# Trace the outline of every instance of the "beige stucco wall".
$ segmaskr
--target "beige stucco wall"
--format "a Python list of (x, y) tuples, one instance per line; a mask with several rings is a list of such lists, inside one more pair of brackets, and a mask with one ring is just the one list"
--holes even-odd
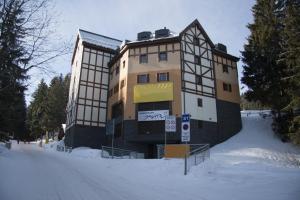
[[(174, 85), (174, 99), (172, 105), (173, 115), (181, 115), (181, 97), (180, 93), (181, 89), (181, 82), (180, 59), (180, 47), (179, 42), (175, 44), (170, 44), (151, 46), (147, 48), (145, 47), (142, 48), (128, 49), (122, 56), (113, 66), (113, 71), (118, 64), (120, 67), (120, 73), (117, 77), (114, 70), (114, 78), (110, 80), (110, 84), (109, 88), (113, 89), (115, 85), (119, 82), (119, 87), (121, 83), (121, 80), (125, 79), (125, 88), (120, 89), (118, 93), (109, 98), (108, 103), (108, 119), (111, 119), (111, 109), (112, 105), (122, 100), (124, 104), (124, 119), (135, 119), (135, 105), (133, 102), (133, 89), (137, 82), (137, 74), (149, 74), (150, 82), (148, 83), (157, 83), (157, 73), (169, 72), (169, 81), (172, 81)], [(168, 61), (159, 61), (158, 55), (158, 51), (168, 51)], [(139, 55), (148, 52), (148, 63), (139, 64)], [(123, 62), (125, 59), (125, 68), (123, 68)]]
[[(221, 100), (227, 101), (240, 104), (239, 82), (238, 79), (237, 63), (229, 59), (219, 56), (214, 55), (214, 63), (216, 80), (217, 90), (217, 98)], [(224, 91), (223, 87), (223, 83), (230, 84), (231, 84), (232, 90), (231, 92), (227, 91)], [(223, 64), (229, 65), (228, 70), (228, 74), (227, 72), (223, 72)]]
[(231, 83), (232, 92), (224, 91), (223, 89), (223, 85), (224, 81), (216, 79), (217, 87), (217, 98), (221, 100), (227, 101), (240, 104), (240, 99), (239, 86), (240, 85)]
[[(171, 44), (167, 45), (162, 45), (152, 46), (148, 47), (148, 51), (146, 47), (132, 49), (130, 50), (129, 69), (128, 73), (138, 73), (151, 71), (180, 69), (180, 48), (179, 43), (175, 43), (177, 44), (174, 44), (174, 51), (172, 50), (172, 46)], [(159, 61), (159, 58), (158, 53), (160, 51), (168, 51), (168, 60), (166, 61)], [(139, 55), (145, 53), (148, 52), (148, 63), (139, 63)]]
[[(172, 102), (172, 115), (175, 115), (180, 116), (181, 114), (181, 84), (181, 74), (180, 70), (157, 70), (159, 71), (154, 71), (148, 72), (150, 81), (148, 82), (151, 83), (157, 83), (157, 73), (169, 72), (169, 81), (174, 83), (173, 84), (173, 96), (174, 98)], [(125, 119), (135, 119), (135, 105), (133, 102), (133, 91), (134, 87), (137, 83), (137, 75), (143, 73), (132, 73), (128, 75), (128, 77), (127, 96), (125, 109), (124, 116)]]

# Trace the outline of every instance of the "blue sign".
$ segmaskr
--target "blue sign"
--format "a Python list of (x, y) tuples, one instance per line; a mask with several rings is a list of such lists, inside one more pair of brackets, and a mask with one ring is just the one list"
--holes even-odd
[(188, 114), (183, 114), (182, 117), (182, 122), (189, 122), (190, 120), (190, 115)]
[(190, 115), (188, 114), (183, 114), (182, 117), (182, 123), (181, 127), (182, 125), (181, 134), (181, 141), (184, 142), (189, 142), (190, 140)]

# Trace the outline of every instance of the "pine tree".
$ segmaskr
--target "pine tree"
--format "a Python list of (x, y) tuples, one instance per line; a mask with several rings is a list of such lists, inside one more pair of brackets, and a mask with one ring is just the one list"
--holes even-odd
[(291, 97), (291, 100), (285, 109), (287, 110), (291, 110), (292, 114), (289, 124), (289, 135), (292, 141), (297, 144), (300, 144), (300, 116), (293, 114), (293, 110), (294, 111), (300, 110), (300, 2), (296, 0), (289, 0), (284, 2), (286, 3), (285, 10), (285, 16), (283, 21), (284, 27), (282, 34), (282, 47), (283, 47), (280, 61), (287, 65), (286, 73), (286, 77), (283, 78), (288, 84), (287, 90)]
[(65, 95), (63, 77), (61, 74), (59, 77), (54, 77), (51, 82), (50, 85), (48, 92), (48, 96), (49, 116), (49, 130), (52, 131), (59, 131), (60, 128), (63, 123), (65, 123), (65, 106), (66, 108), (65, 101)]
[(33, 94), (33, 102), (32, 100), (30, 107), (29, 105), (28, 119), (28, 123), (30, 127), (31, 135), (37, 137), (38, 137), (45, 134), (50, 128), (49, 121), (49, 114), (48, 93), (48, 87), (44, 80), (42, 79), (36, 90)]
[[(64, 43), (60, 43), (58, 48), (49, 44), (49, 38), (52, 33), (52, 27), (53, 23), (49, 8), (50, 0), (0, 0), (0, 126), (0, 131), (12, 133), (16, 131), (14, 126), (16, 123), (23, 115), (19, 116), (20, 112), (14, 105), (23, 105), (23, 101), (24, 92), (26, 89), (26, 80), (29, 78), (27, 74), (31, 70), (35, 68), (47, 72), (49, 67), (47, 65), (51, 60), (67, 53), (69, 48)], [(25, 107), (23, 106), (23, 110), (25, 111)]]
[(281, 124), (282, 118), (281, 111), (287, 104), (290, 100), (290, 96), (286, 89), (288, 84), (281, 78), (286, 76), (286, 63), (278, 62), (282, 48), (280, 44), (281, 40), (281, 34), (283, 27), (281, 22), (283, 5), (281, 1), (269, 0), (257, 0), (257, 4), (253, 7), (254, 23), (247, 26), (249, 27), (251, 33), (248, 39), (248, 44), (245, 45), (242, 54), (242, 60), (244, 63), (244, 68), (242, 82), (247, 85), (249, 90), (245, 94), (247, 99), (253, 101), (260, 101), (263, 105), (271, 108), (274, 112), (274, 128), (276, 132), (285, 134), (287, 132), (287, 128), (285, 124)]
[(24, 112), (25, 108), (24, 101), (24, 90), (26, 89), (24, 82), (27, 78), (25, 70), (20, 66), (27, 63), (28, 60), (23, 58), (25, 49), (22, 45), (22, 40), (24, 36), (24, 31), (21, 25), (24, 23), (24, 19), (19, 17), (22, 15), (23, 11), (20, 7), (21, 2), (17, 1), (7, 1), (5, 6), (2, 2), (2, 9), (0, 17), (0, 65), (0, 118), (1, 130), (9, 132), (22, 132), (25, 128), (20, 126), (20, 130), (16, 130), (15, 124), (18, 124), (20, 119), (24, 118)]

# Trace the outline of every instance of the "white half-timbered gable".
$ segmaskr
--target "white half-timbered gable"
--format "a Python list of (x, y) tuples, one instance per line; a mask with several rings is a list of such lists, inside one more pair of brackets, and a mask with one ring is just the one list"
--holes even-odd
[(108, 64), (111, 59), (115, 55), (115, 51), (121, 43), (122, 41), (82, 30), (79, 31), (72, 61), (72, 74), (70, 84), (69, 101), (67, 111), (67, 129), (74, 124), (101, 127), (105, 127), (106, 122), (109, 76), (109, 69)]
[(191, 118), (199, 120), (217, 122), (215, 80), (212, 53), (213, 44), (198, 21), (196, 20), (189, 25), (186, 29), (182, 31), (180, 35), (181, 39), (181, 53), (182, 87), (182, 112), (191, 114)]

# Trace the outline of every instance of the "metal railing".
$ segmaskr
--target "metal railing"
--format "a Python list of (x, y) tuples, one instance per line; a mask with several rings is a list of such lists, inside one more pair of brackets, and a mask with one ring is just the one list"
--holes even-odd
[(102, 146), (101, 157), (104, 158), (108, 158), (125, 159), (133, 159), (144, 158), (144, 155), (145, 154), (134, 151), (118, 148), (114, 148), (106, 146)]
[(158, 144), (157, 147), (157, 158), (160, 159), (164, 157), (164, 145), (162, 144)]
[(187, 157), (187, 173), (193, 165), (194, 166), (195, 166), (203, 162), (207, 159), (209, 159), (210, 155), (210, 145), (208, 144), (190, 144), (190, 151)]
[[(208, 144), (187, 144), (189, 147), (190, 151), (189, 151), (184, 159), (185, 162), (184, 167), (185, 174), (189, 171), (192, 166), (194, 166), (198, 165), (203, 162), (210, 157), (210, 145)], [(160, 145), (157, 145), (157, 158), (159, 158), (159, 159), (164, 157), (164, 145)], [(171, 145), (173, 144), (169, 144), (167, 145)], [(185, 144), (181, 144), (184, 145), (186, 145)]]
[(72, 151), (72, 147), (65, 146), (61, 145), (57, 145), (56, 148), (57, 151), (66, 152), (71, 153)]

